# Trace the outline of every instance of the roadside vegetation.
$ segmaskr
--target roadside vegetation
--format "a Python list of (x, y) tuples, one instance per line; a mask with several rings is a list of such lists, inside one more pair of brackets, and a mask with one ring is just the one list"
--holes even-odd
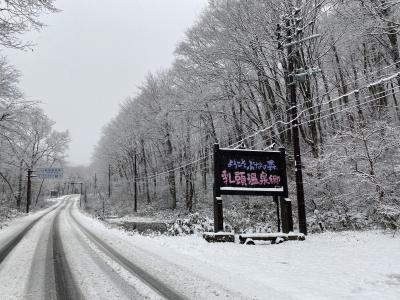
[[(39, 106), (39, 101), (28, 101), (19, 86), (20, 73), (8, 62), (6, 57), (0, 55), (0, 186), (0, 222), (17, 214), (23, 207), (26, 200), (26, 180), (27, 170), (47, 166), (59, 166), (64, 164), (64, 156), (69, 140), (69, 133), (54, 130), (54, 121), (49, 118)], [(23, 1), (11, 0), (0, 2), (0, 48), (11, 48), (23, 50), (31, 50), (33, 46), (32, 42), (26, 41), (22, 38), (24, 33), (30, 30), (39, 30), (44, 26), (39, 19), (40, 15), (44, 13), (52, 13), (57, 11), (53, 5), (53, 1)], [(32, 204), (38, 207), (42, 205), (43, 194), (47, 194), (49, 186), (42, 180), (34, 180), (32, 187)]]

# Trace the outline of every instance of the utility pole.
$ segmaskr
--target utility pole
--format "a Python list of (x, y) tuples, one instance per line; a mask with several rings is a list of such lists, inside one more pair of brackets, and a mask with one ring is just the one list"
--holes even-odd
[(108, 173), (108, 197), (110, 200), (111, 196), (111, 164), (109, 164)]
[(136, 150), (135, 148), (134, 157), (134, 212), (137, 212), (137, 159)]
[(26, 209), (26, 213), (29, 213), (29, 209), (31, 202), (31, 182), (32, 172), (34, 172), (30, 169), (28, 169), (27, 174), (27, 196)]
[[(299, 230), (302, 234), (307, 234), (307, 229), (305, 203), (303, 181), (299, 132), (299, 126), (297, 105), (295, 65), (298, 59), (298, 51), (294, 48), (298, 45), (293, 40), (294, 35), (297, 34), (296, 30), (297, 26), (301, 20), (299, 17), (300, 13), (300, 9), (292, 6), (291, 1), (288, 2), (291, 7), (291, 11), (284, 21), (286, 29), (286, 39), (284, 44), (282, 44), (279, 40), (278, 49), (281, 50), (283, 46), (287, 47), (287, 71), (286, 76), (287, 88), (289, 92), (289, 99), (291, 107), (290, 110), (292, 130), (293, 149), (294, 153), (296, 186), (298, 208)], [(280, 37), (280, 25), (278, 25), (277, 29), (278, 41)]]
[(83, 189), (83, 183), (82, 182), (78, 183), (80, 184), (80, 206), (81, 208), (81, 203), (82, 201), (81, 202), (83, 193), (82, 187)]

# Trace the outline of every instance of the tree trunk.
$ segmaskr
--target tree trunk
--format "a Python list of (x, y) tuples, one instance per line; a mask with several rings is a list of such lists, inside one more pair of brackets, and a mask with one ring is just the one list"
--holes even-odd
[(171, 209), (175, 210), (177, 206), (176, 187), (175, 174), (175, 170), (173, 170), (174, 166), (173, 154), (173, 150), (169, 129), (169, 125), (167, 122), (165, 126), (166, 132), (165, 141), (166, 153), (168, 162), (167, 167), (170, 171), (168, 173), (168, 181), (171, 198), (170, 207)]
[(146, 195), (147, 203), (150, 204), (151, 202), (149, 187), (149, 183), (147, 165), (147, 159), (144, 145), (144, 141), (143, 140), (141, 141), (142, 147), (143, 163), (145, 182)]
[(23, 169), (23, 161), (20, 162), (18, 181), (18, 186), (17, 203), (17, 207), (20, 208), (22, 200), (22, 185)]

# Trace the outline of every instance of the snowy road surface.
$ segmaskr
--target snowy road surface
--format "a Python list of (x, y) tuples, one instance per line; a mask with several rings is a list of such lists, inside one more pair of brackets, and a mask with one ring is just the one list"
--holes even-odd
[(108, 228), (100, 222), (81, 213), (78, 208), (80, 196), (66, 196), (59, 199), (55, 205), (41, 212), (17, 219), (0, 231), (0, 299), (216, 299), (400, 299), (400, 238), (376, 232), (329, 233), (320, 235), (308, 236), (305, 242), (289, 242), (278, 245), (262, 245), (250, 246), (235, 244), (209, 244), (197, 236), (177, 237), (148, 237), (130, 234), (113, 228)]

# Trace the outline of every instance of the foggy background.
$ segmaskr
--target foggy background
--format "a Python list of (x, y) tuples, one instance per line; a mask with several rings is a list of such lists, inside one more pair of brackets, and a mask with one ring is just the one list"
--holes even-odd
[(25, 36), (25, 40), (29, 40), (36, 44), (31, 51), (23, 51), (8, 49), (1, 52), (9, 57), (9, 62), (22, 72), (21, 87), (28, 100), (41, 101), (41, 105), (50, 118), (57, 122), (55, 130), (70, 130), (71, 140), (68, 160), (72, 165), (89, 164), (93, 149), (101, 134), (101, 129), (118, 111), (119, 105), (128, 95), (135, 95), (137, 88), (148, 73), (168, 67), (172, 62), (174, 49), (177, 43), (183, 39), (185, 30), (191, 25), (207, 4), (207, 0), (116, 0), (112, 1), (96, 0), (60, 0), (55, 3), (61, 12), (45, 16), (41, 20), (47, 25), (40, 33), (30, 33)]

